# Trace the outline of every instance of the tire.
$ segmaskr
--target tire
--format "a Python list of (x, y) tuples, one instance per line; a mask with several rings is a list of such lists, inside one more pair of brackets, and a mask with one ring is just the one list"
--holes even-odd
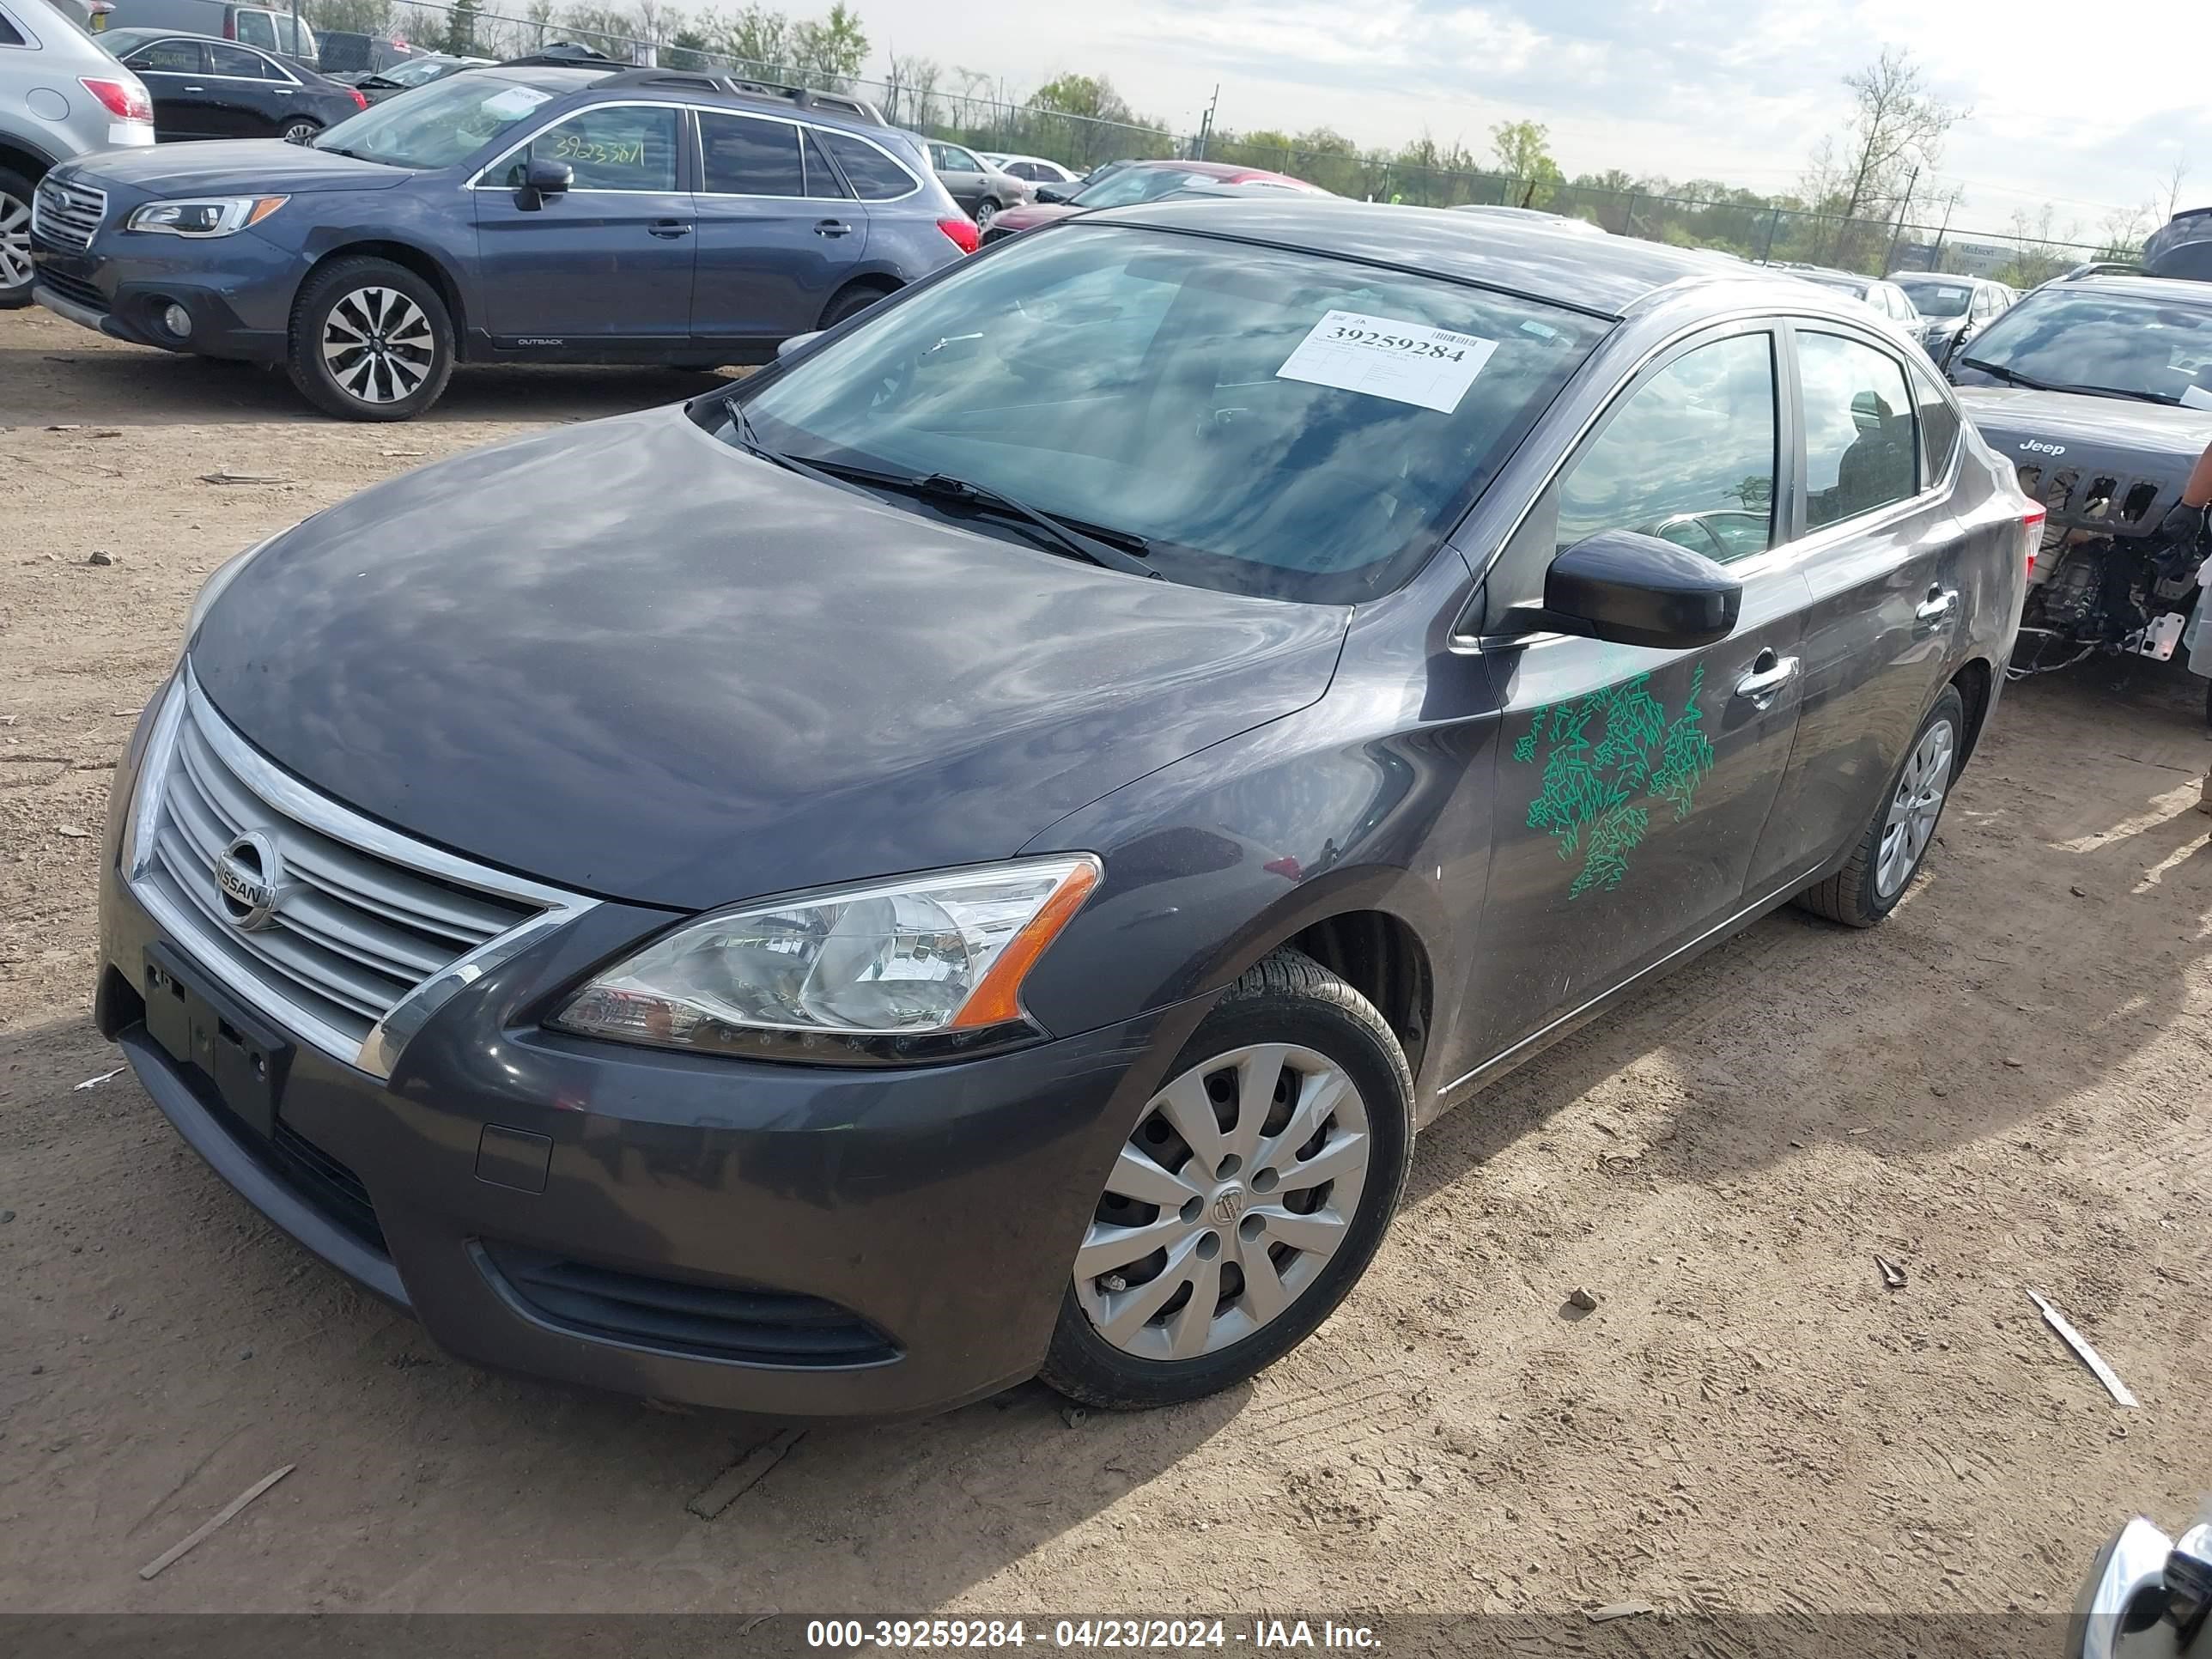
[[(1873, 927), (1895, 908), (1922, 869), (1960, 762), (1966, 731), (1964, 700), (1955, 686), (1947, 686), (1916, 732), (1904, 757), (1875, 805), (1869, 827), (1840, 870), (1798, 895), (1795, 902), (1809, 912), (1851, 927)], [(1893, 830), (1902, 838), (1893, 846), (1889, 840)]]
[[(1401, 1047), (1371, 1003), (1307, 956), (1283, 949), (1256, 963), (1224, 994), (1185, 1045), (1132, 1131), (1086, 1231), (1041, 1376), (1050, 1387), (1084, 1404), (1114, 1410), (1145, 1409), (1194, 1401), (1245, 1382), (1303, 1340), (1336, 1308), (1373, 1259), (1405, 1188), (1413, 1140), (1413, 1085)], [(1298, 1185), (1283, 1178), (1307, 1170), (1330, 1178)], [(1148, 1255), (1131, 1256), (1150, 1237), (1164, 1241)], [(1210, 1285), (1212, 1315), (1194, 1313)]]
[(834, 296), (825, 309), (818, 330), (825, 332), (864, 311), (887, 295), (885, 289), (862, 283), (845, 289)]
[(0, 167), (0, 309), (19, 308), (31, 303), (34, 274), (31, 261), (29, 229), (34, 182), (15, 171)]
[(1000, 209), (999, 204), (993, 199), (987, 197), (980, 201), (973, 216), (979, 233), (987, 230)]
[(276, 136), (286, 142), (304, 144), (323, 131), (321, 124), (307, 118), (296, 118), (283, 124), (277, 129)]
[[(388, 260), (358, 256), (336, 260), (313, 273), (295, 300), (290, 329), (287, 368), (296, 388), (319, 409), (341, 418), (372, 422), (402, 421), (422, 414), (438, 400), (450, 377), (455, 355), (453, 333), (447, 307), (433, 286), (416, 273)], [(380, 339), (383, 352), (349, 350), (349, 339)]]

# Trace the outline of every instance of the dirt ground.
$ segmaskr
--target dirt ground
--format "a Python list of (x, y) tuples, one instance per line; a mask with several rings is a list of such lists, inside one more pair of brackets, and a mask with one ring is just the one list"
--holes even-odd
[[(1930, 876), (1886, 927), (1862, 935), (1780, 915), (1505, 1079), (1427, 1133), (1404, 1214), (1366, 1281), (1314, 1340), (1249, 1388), (1192, 1408), (1073, 1423), (1036, 1386), (933, 1421), (810, 1430), (765, 1478), (711, 1522), (684, 1505), (773, 1427), (492, 1376), (443, 1358), (410, 1321), (361, 1296), (258, 1218), (167, 1127), (91, 1025), (95, 863), (112, 756), (169, 660), (197, 583), (234, 550), (378, 478), (511, 432), (683, 397), (702, 382), (665, 372), (463, 371), (433, 419), (392, 428), (325, 422), (273, 374), (116, 347), (40, 312), (0, 313), (0, 1608), (61, 1610), (1224, 1611), (1260, 1606), (1557, 1615), (1634, 1597), (1665, 1611), (2056, 1610), (2069, 1603), (2101, 1534), (2131, 1511), (2184, 1522), (2212, 1483), (2212, 1119), (2203, 1105), (2212, 1056), (2212, 820), (2193, 810), (2212, 744), (2186, 696), (2093, 672), (2014, 687), (1950, 808)], [(2028, 1286), (2063, 1307), (2142, 1400), (2124, 1413), (2039, 1321)], [(271, 1468), (295, 1473), (157, 1579), (135, 1571)], [(1876, 1253), (1904, 1264), (1909, 1284), (1886, 1290)], [(1562, 1310), (1577, 1285), (1601, 1299), (1583, 1319)], [(223, 470), (282, 482), (209, 484)]]

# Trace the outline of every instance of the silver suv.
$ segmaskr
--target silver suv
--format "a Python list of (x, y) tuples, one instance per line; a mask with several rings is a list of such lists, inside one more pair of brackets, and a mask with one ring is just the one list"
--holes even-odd
[(151, 102), (144, 85), (111, 56), (55, 0), (0, 0), (0, 309), (29, 304), (33, 277), (30, 243), (33, 190), (49, 167), (92, 151), (155, 143)]

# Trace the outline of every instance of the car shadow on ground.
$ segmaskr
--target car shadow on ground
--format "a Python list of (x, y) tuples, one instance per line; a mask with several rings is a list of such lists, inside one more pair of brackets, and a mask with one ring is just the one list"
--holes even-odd
[[(0, 348), (0, 424), (37, 425), (108, 422), (125, 425), (202, 425), (231, 423), (311, 422), (343, 425), (307, 404), (281, 369), (99, 342), (74, 347), (67, 336), (34, 347)], [(465, 365), (458, 368), (440, 403), (410, 425), (573, 420), (677, 402), (723, 384), (722, 374), (653, 367), (605, 367)]]
[[(1607, 1121), (1598, 1164), (1645, 1183), (1723, 1181), (1754, 1172), (1826, 1142), (1843, 1142), (1878, 1157), (1916, 1157), (2049, 1117), (2075, 1094), (2114, 1081), (2183, 1006), (2185, 972), (2205, 957), (2212, 934), (2212, 818), (2196, 810), (2208, 745), (2197, 682), (2105, 672), (2013, 684), (1990, 732), (1954, 792), (1934, 854), (1904, 904), (1875, 931), (1852, 931), (1788, 907), (1650, 985), (1468, 1100), (1424, 1133), (1407, 1202), (1449, 1185), (1524, 1137), (1546, 1132), (1577, 1101)], [(1984, 810), (1977, 785), (2025, 761), (2078, 778), (2063, 801), (2039, 793), (2008, 810)], [(1778, 1016), (1767, 992), (1790, 978), (1825, 981), (1837, 994), (1820, 1007)]]

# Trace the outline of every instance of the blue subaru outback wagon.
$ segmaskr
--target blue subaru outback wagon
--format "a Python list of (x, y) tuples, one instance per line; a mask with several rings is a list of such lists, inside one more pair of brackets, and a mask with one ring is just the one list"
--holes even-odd
[(284, 365), (301, 393), (331, 415), (365, 420), (406, 420), (437, 401), (456, 362), (646, 362), (699, 367), (767, 361), (783, 339), (828, 327), (973, 249), (976, 233), (908, 139), (860, 101), (694, 74), (520, 63), (469, 71), (386, 100), (304, 145), (271, 140), (180, 144), (93, 155), (52, 169), (36, 192), (32, 233), (37, 301), (76, 323), (141, 345)]

